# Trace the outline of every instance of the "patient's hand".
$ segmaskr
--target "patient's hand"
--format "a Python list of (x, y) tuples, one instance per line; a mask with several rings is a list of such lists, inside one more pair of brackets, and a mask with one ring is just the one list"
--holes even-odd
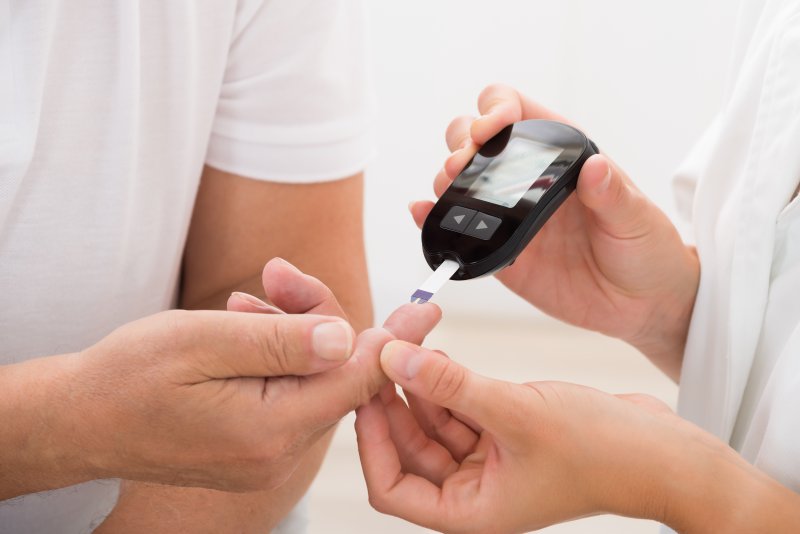
[(356, 427), (361, 460), (372, 505), (378, 510), (436, 530), (450, 532), (523, 532), (579, 517), (606, 512), (658, 520), (679, 526), (687, 509), (714, 493), (696, 494), (717, 476), (707, 476), (722, 463), (739, 467), (745, 463), (719, 440), (673, 414), (666, 405), (647, 395), (610, 395), (587, 387), (557, 382), (544, 382), (521, 385), (489, 379), (470, 372), (441, 354), (399, 341), (387, 343), (380, 358), (383, 371), (406, 391), (410, 409), (389, 384), (369, 405), (358, 409)]

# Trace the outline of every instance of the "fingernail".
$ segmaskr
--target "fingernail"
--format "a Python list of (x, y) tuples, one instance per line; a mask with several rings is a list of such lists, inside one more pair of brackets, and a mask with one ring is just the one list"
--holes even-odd
[(418, 373), (422, 365), (425, 355), (419, 347), (402, 341), (391, 341), (385, 345), (381, 353), (381, 361), (383, 366), (390, 368), (393, 372), (402, 377), (409, 380), (413, 379)]
[(234, 291), (231, 296), (236, 298), (263, 310), (268, 309), (273, 307), (271, 306), (259, 298), (254, 296), (247, 293), (242, 293), (238, 291)]
[(346, 322), (340, 321), (333, 321), (320, 324), (315, 327), (312, 334), (312, 346), (316, 356), (322, 359), (332, 361), (343, 361), (348, 359), (352, 353), (354, 340), (354, 333), (352, 329)]
[(602, 180), (597, 187), (597, 193), (601, 193), (605, 192), (608, 188), (611, 180), (612, 171), (611, 166), (608, 162), (606, 162), (607, 170), (606, 174)]
[(271, 260), (280, 264), (288, 267), (296, 271), (299, 270), (298, 268), (286, 260), (282, 258), (278, 257), (276, 257)]
[(409, 202), (407, 207), (408, 211), (412, 211), (413, 207), (416, 202), (414, 201), (410, 201), (412, 202)]

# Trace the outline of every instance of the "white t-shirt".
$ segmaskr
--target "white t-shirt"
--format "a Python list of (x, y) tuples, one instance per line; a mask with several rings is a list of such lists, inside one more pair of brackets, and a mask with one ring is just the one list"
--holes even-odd
[(679, 413), (730, 443), (743, 457), (791, 489), (800, 493), (800, 264), (800, 198), (792, 198), (800, 182), (800, 2), (793, 0), (746, 0), (742, 3), (732, 82), (723, 110), (685, 163), (675, 182), (679, 204), (691, 215), (701, 267), (701, 279), (689, 333), (680, 384)]
[[(309, 182), (343, 177), (360, 171), (371, 153), (369, 129), (371, 110), (365, 63), (363, 16), (359, 0), (118, 0), (55, 2), (48, 0), (0, 0), (0, 365), (44, 355), (75, 351), (93, 344), (121, 324), (173, 306), (183, 248), (201, 170), (205, 164), (252, 178), (288, 182)], [(117, 483), (106, 480), (0, 503), (0, 532), (82, 533), (101, 520), (116, 501)]]

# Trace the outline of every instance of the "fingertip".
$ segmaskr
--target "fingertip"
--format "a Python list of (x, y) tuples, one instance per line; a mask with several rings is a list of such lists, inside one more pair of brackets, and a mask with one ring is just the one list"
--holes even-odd
[(434, 203), (429, 201), (412, 201), (408, 207), (410, 212), (416, 225), (421, 229), (423, 225), (434, 205)]
[(507, 88), (511, 93), (500, 98), (496, 98), (496, 101), (481, 116), (474, 120), (470, 128), (470, 135), (473, 141), (478, 145), (482, 145), (506, 127), (522, 119), (521, 103), (517, 94), (513, 89)]
[(432, 303), (417, 304), (413, 303), (407, 303), (396, 309), (386, 320), (383, 325), (383, 329), (388, 332), (396, 338), (415, 343), (422, 343), (425, 337), (439, 322), (442, 316), (441, 308)]
[(608, 159), (604, 155), (596, 154), (587, 159), (581, 170), (578, 183), (578, 192), (582, 195), (600, 195), (608, 190), (612, 177), (613, 171), (612, 167)]
[(442, 195), (451, 184), (453, 180), (447, 173), (447, 172), (444, 167), (439, 171), (434, 179), (433, 186), (433, 191), (437, 198), (442, 196)]
[(450, 155), (445, 162), (444, 167), (445, 172), (450, 181), (456, 178), (468, 165), (476, 153), (477, 149), (472, 143), (465, 148), (457, 150)]
[(401, 340), (393, 340), (386, 344), (381, 351), (380, 358), (381, 367), (388, 377), (393, 381), (401, 385), (405, 385), (417, 375), (425, 357), (425, 353), (423, 349), (411, 343)]
[(274, 257), (266, 263), (262, 272), (263, 273), (271, 272), (277, 270), (283, 270), (283, 269), (295, 272), (300, 272), (298, 268), (286, 260), (280, 257)]

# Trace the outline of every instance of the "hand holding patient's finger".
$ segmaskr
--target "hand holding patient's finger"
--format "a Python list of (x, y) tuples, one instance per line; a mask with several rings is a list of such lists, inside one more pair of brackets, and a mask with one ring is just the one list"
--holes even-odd
[(365, 404), (388, 382), (380, 366), (379, 355), (383, 346), (394, 337), (383, 328), (371, 328), (361, 333), (358, 337), (356, 347), (350, 360), (337, 369), (307, 377), (303, 381), (295, 396), (285, 399), (290, 404), (302, 403), (304, 409), (296, 421), (298, 426), (309, 428), (319, 428), (332, 425), (348, 413)]
[(502, 422), (508, 419), (506, 400), (508, 396), (505, 383), (485, 378), (470, 371), (439, 353), (400, 341), (392, 341), (385, 346), (381, 355), (381, 366), (389, 378), (417, 397), (443, 407), (463, 413), (488, 430), (506, 429)]

